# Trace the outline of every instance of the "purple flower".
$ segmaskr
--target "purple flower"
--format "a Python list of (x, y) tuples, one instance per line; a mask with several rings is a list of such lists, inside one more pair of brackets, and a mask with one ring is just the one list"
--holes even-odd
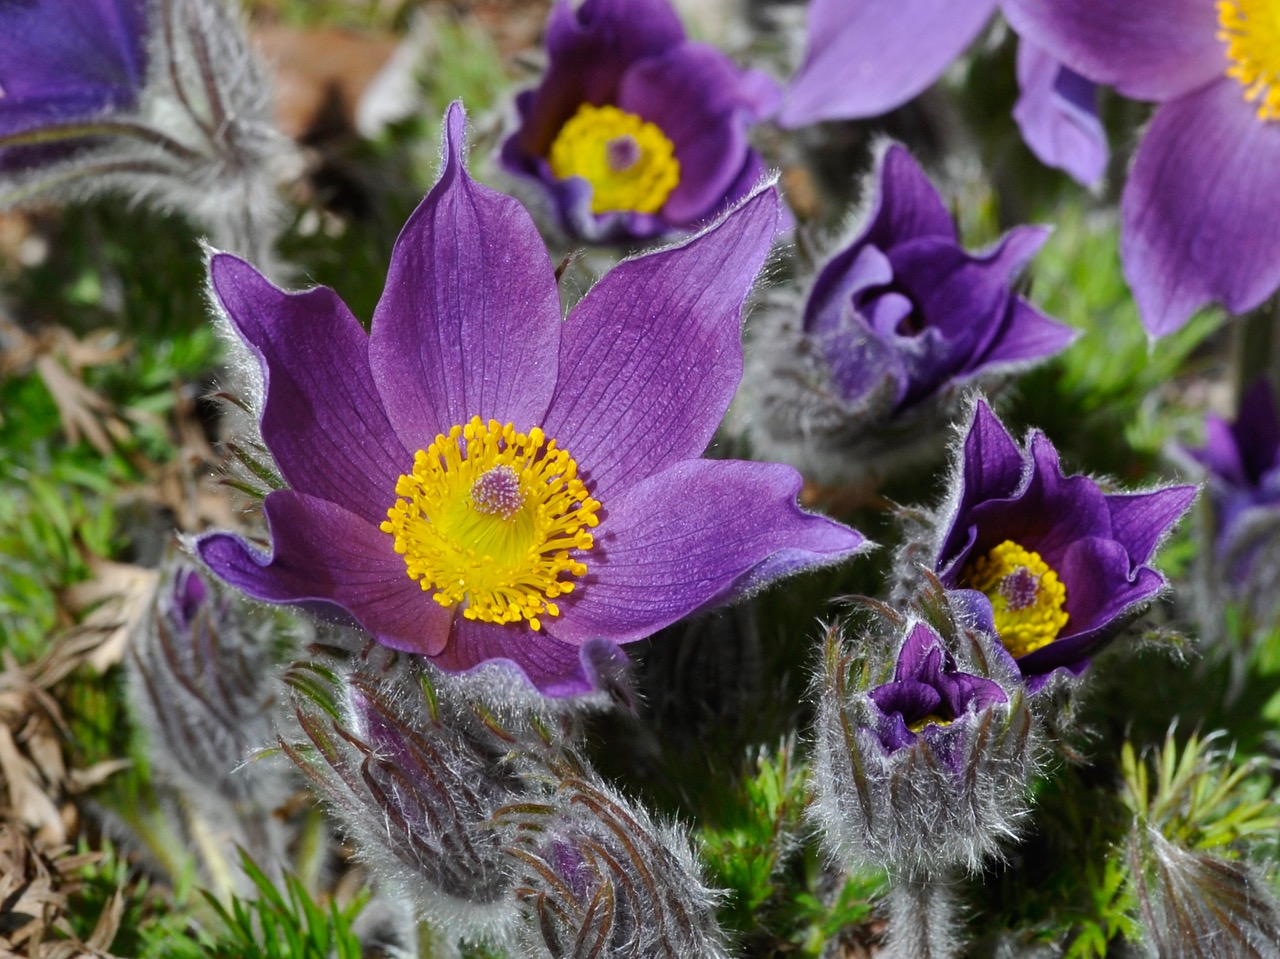
[(1121, 201), (1121, 258), (1144, 325), (1154, 338), (1183, 327), (1195, 310), (1211, 301), (1221, 302), (1232, 314), (1252, 310), (1280, 288), (1280, 42), (1274, 4), (1260, 0), (1127, 0), (1005, 0), (1005, 12), (1018, 30), (1079, 73), (1131, 97), (1160, 104), (1139, 145)]
[(549, 195), (563, 227), (576, 237), (603, 242), (650, 237), (699, 225), (747, 195), (764, 175), (764, 165), (747, 141), (747, 126), (774, 111), (779, 94), (775, 83), (759, 71), (737, 69), (719, 50), (687, 40), (678, 18), (665, 0), (588, 0), (579, 7), (562, 0), (553, 8), (545, 34), (550, 64), (541, 85), (516, 97), (520, 126), (504, 144), (500, 159), (508, 171), (538, 183)]
[(197, 551), (218, 575), (260, 600), (341, 610), (386, 646), (425, 655), (442, 668), (463, 671), (495, 658), (512, 661), (544, 692), (560, 695), (587, 690), (613, 644), (631, 643), (692, 612), (732, 599), (787, 573), (850, 556), (865, 545), (858, 532), (798, 509), (799, 474), (778, 464), (700, 460), (737, 386), (742, 364), (739, 327), (742, 304), (775, 236), (779, 205), (772, 189), (759, 190), (711, 228), (682, 244), (619, 264), (562, 320), (554, 270), (531, 219), (517, 202), (473, 182), (461, 164), (464, 112), (455, 103), (447, 117), (441, 178), (406, 225), (395, 247), (385, 290), (368, 333), (328, 288), (284, 294), (238, 258), (217, 254), (209, 265), (213, 291), (236, 331), (262, 363), (266, 388), (261, 433), (289, 487), (271, 493), (263, 503), (273, 549), (265, 554), (229, 532), (199, 538)]
[(1280, 420), (1277, 416), (1275, 395), (1268, 382), (1262, 378), (1242, 397), (1238, 417), (1234, 423), (1229, 423), (1216, 416), (1207, 417), (1205, 447), (1187, 450), (1208, 474), (1208, 489), (1215, 506), (1220, 542), (1229, 537), (1230, 530), (1242, 513), (1253, 507), (1280, 507)]
[[(828, 119), (855, 119), (880, 115), (904, 104), (933, 84), (948, 66), (966, 50), (998, 9), (997, 0), (908, 0), (892, 4), (867, 0), (813, 0), (810, 7), (805, 60), (786, 90), (778, 119), (783, 126), (793, 128)], [(1045, 164), (1061, 168), (1085, 185), (1095, 186), (1105, 170), (1107, 147), (1105, 133), (1097, 116), (1094, 85), (1024, 42), (1019, 52), (1018, 79), (1022, 94), (1014, 114), (1028, 145)]]
[(969, 716), (994, 704), (1007, 702), (1008, 698), (997, 682), (959, 670), (936, 632), (925, 623), (917, 623), (910, 631), (900, 651), (892, 681), (871, 689), (868, 695), (882, 715), (877, 733), (885, 749), (892, 752), (912, 745), (922, 736), (936, 748), (948, 751), (959, 740), (957, 723), (964, 724)]
[(1048, 319), (1011, 291), (1011, 280), (1043, 243), (1049, 231), (1041, 227), (1020, 227), (1008, 233), (992, 248), (974, 256), (960, 247), (954, 224), (937, 192), (905, 148), (893, 144), (882, 156), (878, 173), (879, 192), (868, 223), (853, 242), (834, 257), (818, 274), (804, 311), (804, 327), (826, 361), (837, 391), (849, 407), (886, 402), (894, 413), (984, 373), (1044, 358), (1065, 348), (1076, 335), (1070, 328)]
[(943, 532), (934, 567), (946, 588), (966, 591), (980, 618), (993, 617), (993, 628), (1034, 691), (1043, 686), (1051, 672), (1064, 668), (1077, 676), (1088, 666), (1088, 657), (1165, 587), (1164, 576), (1147, 564), (1163, 536), (1186, 510), (1197, 492), (1194, 486), (1174, 486), (1137, 494), (1106, 494), (1087, 476), (1063, 476), (1055, 448), (1043, 434), (1033, 431), (1024, 449), (1019, 447), (984, 401), (978, 401), (965, 439), (959, 469), (959, 492)]
[[(112, 112), (129, 109), (135, 105), (146, 74), (146, 0), (12, 0), (0, 4), (0, 138), (93, 119)], [(12, 167), (23, 156), (35, 156), (37, 152), (25, 147), (20, 154), (9, 148), (0, 153), (0, 166)]]

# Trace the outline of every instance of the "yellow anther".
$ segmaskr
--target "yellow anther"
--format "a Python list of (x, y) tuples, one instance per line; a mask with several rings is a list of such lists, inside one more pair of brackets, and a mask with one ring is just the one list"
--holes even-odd
[(574, 584), (559, 577), (586, 575), (587, 565), (570, 554), (591, 549), (594, 539), (583, 527), (598, 525), (599, 502), (590, 497), (571, 456), (535, 426), (527, 434), (517, 432), (513, 424), (475, 418), (464, 425), (456, 425), (414, 456), (413, 473), (400, 475), (395, 488), (396, 499), (380, 529), (394, 537), (393, 549), (405, 558), (408, 575), (445, 607), (462, 604), (461, 615), (470, 620), (497, 623), (527, 621), (531, 629), (541, 629), (541, 616), (559, 616), (559, 607), (549, 600), (572, 591)]
[(592, 212), (597, 214), (616, 211), (657, 213), (679, 181), (680, 169), (672, 143), (657, 126), (614, 106), (583, 104), (561, 129), (551, 146), (548, 159), (553, 174), (558, 178), (581, 177), (592, 185)]
[(1216, 4), (1220, 28), (1216, 37), (1226, 43), (1226, 56), (1229, 62), (1226, 75), (1238, 81), (1244, 89), (1244, 100), (1257, 104), (1257, 117), (1262, 120), (1280, 120), (1280, 0), (1219, 0)]
[(997, 633), (1003, 645), (1016, 658), (1024, 656), (1053, 642), (1065, 627), (1069, 617), (1065, 611), (1066, 589), (1055, 571), (1047, 565), (1038, 553), (1027, 550), (1010, 540), (1006, 540), (967, 566), (960, 577), (961, 585), (983, 592), (992, 602)]

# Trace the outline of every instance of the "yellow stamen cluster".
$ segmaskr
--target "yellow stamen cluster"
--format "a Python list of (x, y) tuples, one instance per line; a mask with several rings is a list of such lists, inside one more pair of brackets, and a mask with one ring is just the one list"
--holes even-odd
[(1046, 564), (1038, 553), (1026, 550), (1011, 540), (1006, 540), (966, 566), (961, 576), (961, 585), (984, 592), (992, 602), (997, 633), (1003, 645), (1016, 659), (1052, 643), (1068, 622), (1068, 615), (1064, 610), (1066, 591), (1056, 572)]
[(573, 590), (575, 584), (560, 576), (585, 576), (588, 567), (572, 554), (590, 550), (601, 504), (590, 497), (573, 458), (537, 427), (519, 434), (513, 424), (475, 418), (464, 426), (457, 425), (416, 454), (412, 473), (401, 475), (395, 488), (397, 499), (380, 529), (394, 536), (394, 549), (404, 557), (409, 575), (443, 607), (463, 603), (462, 616), (483, 622), (512, 623), (526, 619), (533, 630), (541, 629), (541, 615), (558, 616), (560, 610), (552, 600)]
[(1219, 0), (1216, 4), (1220, 28), (1216, 36), (1227, 44), (1226, 55), (1230, 63), (1225, 75), (1236, 79), (1244, 88), (1246, 102), (1257, 102), (1257, 117), (1262, 120), (1280, 120), (1280, 0)]
[(907, 725), (909, 730), (914, 733), (919, 734), (928, 725), (946, 726), (953, 723), (955, 719), (946, 719), (934, 714), (930, 714)]
[(672, 143), (657, 126), (614, 106), (583, 104), (561, 129), (551, 146), (548, 159), (552, 171), (557, 178), (582, 177), (592, 185), (592, 212), (597, 214), (616, 211), (657, 213), (679, 181), (680, 169)]

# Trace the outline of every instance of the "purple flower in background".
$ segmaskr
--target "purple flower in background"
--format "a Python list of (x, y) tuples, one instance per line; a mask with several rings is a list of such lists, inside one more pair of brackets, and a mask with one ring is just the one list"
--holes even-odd
[(909, 632), (899, 654), (892, 681), (871, 689), (868, 695), (882, 715), (877, 733), (885, 749), (891, 752), (910, 746), (920, 738), (928, 739), (935, 748), (948, 752), (959, 740), (961, 729), (968, 717), (994, 704), (1007, 702), (1008, 698), (997, 682), (959, 670), (938, 634), (925, 623), (917, 623)]
[(994, 631), (1016, 661), (1032, 692), (1041, 687), (1053, 671), (1064, 668), (1077, 676), (1088, 666), (1088, 657), (1166, 586), (1165, 578), (1148, 563), (1162, 537), (1186, 510), (1197, 492), (1194, 486), (1174, 486), (1143, 493), (1107, 495), (1087, 476), (1063, 476), (1056, 449), (1042, 433), (1032, 432), (1024, 449), (1019, 447), (984, 401), (978, 401), (964, 442), (958, 472), (959, 492), (943, 531), (934, 566), (943, 585), (950, 589), (970, 591), (969, 598), (982, 618), (994, 616)]
[[(130, 109), (136, 104), (146, 73), (146, 0), (9, 0), (0, 4), (0, 138), (91, 120), (113, 112)], [(0, 166), (13, 167), (24, 156), (37, 156), (44, 151), (9, 147), (0, 152)]]
[(1229, 537), (1232, 527), (1243, 512), (1254, 507), (1280, 507), (1280, 420), (1277, 416), (1275, 395), (1268, 382), (1264, 379), (1258, 381), (1242, 398), (1237, 419), (1231, 424), (1214, 415), (1207, 417), (1205, 446), (1187, 451), (1207, 471), (1209, 492), (1214, 503), (1220, 542)]
[[(778, 121), (789, 129), (824, 120), (874, 117), (903, 105), (935, 82), (949, 65), (969, 47), (997, 10), (997, 0), (905, 0), (891, 5), (880, 0), (813, 0), (810, 6), (805, 61), (786, 89)], [(1023, 42), (1019, 51), (1018, 80), (1022, 93), (1014, 114), (1028, 145), (1045, 164), (1061, 168), (1086, 186), (1096, 185), (1104, 171), (1108, 151), (1105, 133), (1097, 117), (1095, 85)]]
[(756, 70), (739, 70), (718, 49), (688, 41), (677, 16), (665, 0), (588, 0), (579, 7), (562, 0), (552, 10), (546, 32), (549, 66), (540, 86), (517, 96), (520, 127), (506, 140), (501, 153), (502, 165), (513, 174), (533, 180), (548, 192), (563, 228), (577, 237), (604, 242), (650, 237), (697, 226), (748, 194), (764, 174), (764, 164), (747, 142), (747, 128), (775, 110), (779, 95), (775, 82)]
[(1216, 300), (1235, 314), (1255, 308), (1280, 287), (1280, 35), (1274, 3), (1269, 0), (1156, 0), (1004, 0), (1006, 14), (1017, 29), (1076, 71), (1127, 96), (1160, 104), (1138, 147), (1121, 202), (1121, 257), (1145, 327), (1152, 337), (1164, 336), (1183, 326), (1197, 308)]
[(960, 247), (956, 228), (940, 197), (907, 150), (894, 144), (882, 156), (878, 173), (879, 190), (868, 223), (853, 242), (826, 264), (816, 279), (804, 311), (804, 327), (828, 365), (835, 388), (847, 405), (887, 404), (896, 412), (987, 372), (1031, 363), (1060, 351), (1074, 339), (1075, 331), (1042, 315), (1011, 290), (1011, 280), (1047, 238), (1047, 228), (1017, 227), (990, 249), (974, 256)]
[(217, 254), (210, 265), (212, 289), (234, 328), (261, 361), (266, 385), (261, 432), (290, 488), (271, 492), (263, 506), (273, 545), (268, 555), (231, 533), (209, 533), (196, 542), (200, 557), (224, 579), (262, 601), (337, 608), (387, 646), (424, 655), (446, 670), (465, 670), (495, 658), (514, 662), (544, 693), (569, 694), (589, 689), (616, 645), (638, 640), (688, 614), (741, 595), (789, 572), (845, 558), (865, 545), (858, 532), (798, 509), (799, 474), (778, 464), (700, 460), (741, 378), (741, 306), (775, 236), (779, 204), (772, 189), (759, 189), (720, 222), (685, 243), (618, 264), (562, 321), (554, 269), (530, 217), (516, 201), (473, 182), (461, 164), (465, 114), (456, 103), (446, 116), (442, 176), (405, 227), (394, 249), (387, 283), (369, 335), (330, 289), (281, 293), (239, 258)]

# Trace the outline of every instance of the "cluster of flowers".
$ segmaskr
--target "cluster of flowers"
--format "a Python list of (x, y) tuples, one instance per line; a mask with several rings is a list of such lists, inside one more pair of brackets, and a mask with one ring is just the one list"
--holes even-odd
[[(802, 475), (790, 465), (703, 457), (732, 402), (757, 448), (820, 475), (882, 473), (944, 447), (946, 431), (961, 422), (945, 503), (901, 546), (890, 568), (893, 607), (856, 646), (832, 628), (817, 688), (814, 819), (837, 858), (892, 866), (907, 910), (953, 868), (976, 869), (1018, 831), (1052, 703), (1069, 694), (1096, 655), (1167, 587), (1151, 557), (1196, 495), (1189, 485), (1120, 493), (1062, 469), (1054, 445), (1036, 430), (1020, 445), (977, 393), (1068, 347), (1076, 335), (1013, 290), (1049, 231), (1020, 226), (980, 253), (965, 250), (942, 198), (904, 146), (881, 148), (863, 224), (818, 270), (805, 291), (768, 299), (745, 381), (741, 321), (754, 281), (790, 223), (747, 130), (770, 117), (785, 127), (886, 111), (921, 91), (975, 38), (998, 4), (912, 0), (887, 15), (868, 4), (814, 0), (805, 63), (786, 89), (687, 36), (665, 0), (558, 2), (545, 32), (549, 63), (541, 84), (516, 98), (517, 124), (499, 152), (502, 168), (538, 190), (559, 231), (592, 243), (672, 240), (619, 262), (563, 317), (556, 271), (535, 221), (518, 201), (473, 180), (464, 163), (466, 114), (458, 103), (445, 116), (439, 179), (400, 233), (369, 332), (331, 289), (283, 292), (246, 259), (269, 260), (257, 215), (272, 206), (286, 148), (265, 117), (263, 87), (240, 33), (217, 0), (35, 2), (0, 5), (0, 201), (64, 185), (83, 192), (119, 185), (190, 212), (235, 250), (209, 256), (211, 299), (247, 373), (252, 442), (270, 454), (273, 488), (261, 503), (269, 547), (235, 531), (202, 532), (188, 544), (208, 570), (255, 601), (299, 607), (396, 653), (355, 655), (331, 670), (325, 708), (294, 694), (292, 731), (240, 724), (275, 700), (257, 685), (207, 682), (236, 669), (221, 660), (208, 586), (191, 570), (176, 576), (135, 659), (140, 707), (191, 779), (273, 735), (343, 817), (369, 860), (425, 915), (498, 937), (526, 937), (533, 955), (723, 955), (725, 948), (687, 841), (605, 787), (573, 746), (574, 697), (597, 702), (626, 688), (626, 644), (799, 571), (842, 562), (870, 549), (860, 532), (798, 506)], [(1034, 150), (1090, 184), (1102, 178), (1108, 151), (1094, 101), (1096, 83), (1163, 103), (1141, 145), (1122, 200), (1124, 265), (1149, 332), (1164, 335), (1210, 298), (1247, 311), (1280, 286), (1270, 207), (1277, 152), (1274, 39), (1246, 0), (1171, 3), (1007, 0), (1000, 7), (1021, 36), (1019, 123)], [(1224, 582), (1276, 541), (1280, 434), (1270, 393), (1255, 391), (1234, 428), (1215, 421), (1198, 459), (1211, 474)], [(897, 933), (898, 955), (949, 954), (927, 922), (921, 940)], [(271, 792), (227, 780), (215, 788), (242, 803)], [(168, 692), (204, 690), (176, 713)]]

